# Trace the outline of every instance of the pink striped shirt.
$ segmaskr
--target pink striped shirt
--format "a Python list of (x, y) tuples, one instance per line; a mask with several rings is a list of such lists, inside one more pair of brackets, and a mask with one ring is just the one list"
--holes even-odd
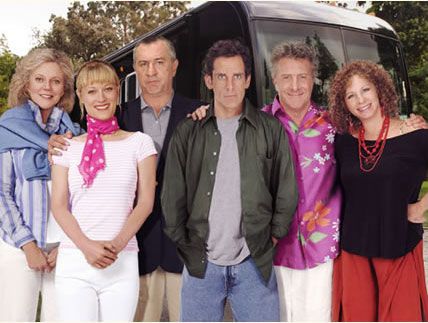
[[(98, 172), (91, 187), (83, 187), (83, 178), (78, 169), (84, 146), (84, 142), (69, 140), (70, 145), (67, 151), (63, 152), (62, 156), (53, 156), (54, 163), (68, 168), (69, 200), (70, 210), (84, 233), (91, 240), (113, 240), (122, 228), (127, 218), (133, 209), (133, 205), (136, 194), (138, 176), (137, 171), (137, 163), (149, 156), (157, 153), (152, 140), (149, 136), (140, 132), (136, 132), (125, 139), (117, 141), (104, 141), (106, 168)], [(77, 248), (73, 242), (62, 231), (61, 238), (61, 247), (70, 248)], [(134, 235), (124, 250), (131, 251), (138, 251), (137, 241)]]

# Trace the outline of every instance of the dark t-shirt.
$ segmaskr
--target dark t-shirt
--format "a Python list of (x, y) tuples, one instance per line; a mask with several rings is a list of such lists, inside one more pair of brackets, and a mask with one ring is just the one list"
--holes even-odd
[[(368, 257), (397, 258), (402, 256), (413, 249), (422, 238), (423, 234), (422, 224), (415, 224), (407, 221), (407, 205), (417, 201), (421, 185), (425, 177), (428, 166), (428, 130), (418, 130), (400, 136), (387, 139), (383, 153), (376, 167), (370, 173), (363, 172), (360, 168), (358, 150), (358, 140), (348, 134), (336, 135), (335, 148), (341, 182), (344, 194), (344, 206), (341, 236), (341, 247), (348, 252)], [(373, 141), (367, 141), (366, 144), (373, 144)]]

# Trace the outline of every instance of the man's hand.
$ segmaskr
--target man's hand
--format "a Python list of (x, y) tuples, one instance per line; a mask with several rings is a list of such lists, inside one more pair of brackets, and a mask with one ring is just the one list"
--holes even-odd
[(408, 212), (407, 217), (409, 222), (416, 223), (424, 223), (425, 220), (424, 215), (424, 210), (422, 206), (420, 201), (412, 204), (410, 204), (408, 206)]
[(111, 265), (117, 258), (117, 254), (111, 250), (113, 247), (110, 241), (102, 241), (88, 240), (82, 247), (81, 249), (88, 263), (93, 266), (99, 269), (103, 269)]
[(52, 268), (49, 264), (46, 256), (42, 250), (38, 247), (34, 241), (32, 241), (22, 246), (22, 250), (24, 251), (26, 258), (28, 267), (33, 270), (38, 271), (45, 272), (49, 272), (53, 269)]
[(187, 115), (187, 118), (192, 118), (194, 122), (195, 121), (201, 120), (205, 118), (208, 110), (209, 109), (209, 105), (203, 105), (199, 107), (196, 110), (190, 114)]
[(66, 138), (71, 139), (73, 136), (71, 131), (67, 131), (64, 135), (59, 135), (55, 134), (51, 135), (48, 141), (48, 158), (50, 163), (52, 164), (52, 155), (56, 155), (61, 156), (62, 154), (59, 150), (65, 151), (63, 150), (67, 150), (67, 146), (69, 146), (69, 143), (64, 139)]
[(409, 118), (405, 119), (405, 125), (409, 127), (411, 127), (415, 129), (428, 129), (428, 125), (424, 118), (422, 116), (418, 115), (416, 115), (412, 113)]
[(278, 238), (277, 240), (276, 238), (272, 236), (271, 238), (273, 243), (273, 246), (276, 246), (278, 242)]

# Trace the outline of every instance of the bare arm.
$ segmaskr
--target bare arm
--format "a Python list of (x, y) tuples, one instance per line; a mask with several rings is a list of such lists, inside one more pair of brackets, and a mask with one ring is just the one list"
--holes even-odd
[(425, 219), (424, 217), (424, 213), (428, 208), (428, 194), (427, 192), (418, 202), (411, 204), (408, 205), (408, 219), (410, 222), (417, 223), (424, 223)]
[(152, 211), (155, 197), (156, 177), (156, 166), (157, 162), (156, 155), (152, 155), (147, 157), (138, 163), (138, 189), (137, 204), (127, 219), (122, 229), (112, 242), (115, 252), (118, 253), (124, 249), (131, 238), (135, 235)]
[(71, 213), (68, 208), (69, 193), (68, 192), (68, 168), (57, 165), (52, 166), (52, 189), (51, 206), (54, 217), (63, 230), (67, 235), (84, 254), (88, 263), (98, 268), (104, 268), (112, 264), (117, 258), (117, 254), (111, 251), (112, 247), (111, 243), (103, 241), (95, 241), (90, 239), (84, 234), (75, 218)]

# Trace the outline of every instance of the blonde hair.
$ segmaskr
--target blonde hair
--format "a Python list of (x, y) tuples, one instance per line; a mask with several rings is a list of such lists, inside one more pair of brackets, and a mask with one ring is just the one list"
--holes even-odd
[(11, 81), (9, 88), (8, 101), (8, 106), (13, 107), (18, 106), (26, 102), (30, 97), (27, 91), (28, 86), (30, 81), (30, 77), (35, 70), (45, 63), (54, 63), (58, 64), (63, 74), (64, 82), (64, 93), (60, 100), (60, 101), (55, 105), (70, 113), (73, 108), (75, 96), (74, 89), (73, 66), (69, 57), (63, 52), (55, 49), (45, 48), (38, 48), (32, 50), (17, 63), (16, 69)]
[[(118, 87), (120, 82), (116, 72), (114, 68), (109, 63), (99, 60), (93, 60), (83, 64), (80, 68), (77, 74), (76, 79), (76, 87), (77, 93), (80, 99), (81, 92), (83, 88), (90, 85), (94, 83), (109, 84), (113, 84)], [(83, 119), (84, 111), (84, 105), (80, 102), (81, 115)]]

